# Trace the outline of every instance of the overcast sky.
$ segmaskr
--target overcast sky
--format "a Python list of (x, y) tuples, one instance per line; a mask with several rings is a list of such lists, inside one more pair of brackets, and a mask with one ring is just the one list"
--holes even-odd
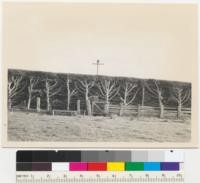
[(4, 61), (9, 68), (61, 72), (96, 74), (96, 67), (91, 64), (98, 59), (105, 64), (100, 67), (100, 74), (106, 75), (123, 76), (127, 76), (143, 78), (165, 79), (183, 81), (192, 81), (196, 77), (197, 49), (197, 7), (194, 5), (132, 5), (128, 4), (124, 5), (108, 4), (54, 4), (40, 3), (36, 4), (8, 3), (4, 5), (3, 39), (4, 37)]

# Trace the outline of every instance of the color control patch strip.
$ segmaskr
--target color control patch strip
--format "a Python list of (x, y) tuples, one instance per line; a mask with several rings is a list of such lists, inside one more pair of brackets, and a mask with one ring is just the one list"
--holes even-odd
[(128, 162), (70, 162), (60, 163), (42, 162), (44, 163), (37, 162), (33, 162), (35, 163), (17, 163), (16, 171), (21, 171), (179, 171), (180, 169), (179, 162)]
[(17, 157), (16, 170), (19, 171), (81, 171), (179, 171), (183, 161), (183, 157), (182, 153), (169, 151), (57, 151), (17, 151)]

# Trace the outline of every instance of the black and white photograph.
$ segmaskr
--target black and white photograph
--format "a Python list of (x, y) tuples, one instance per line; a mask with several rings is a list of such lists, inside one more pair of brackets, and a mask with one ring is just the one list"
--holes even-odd
[(192, 147), (196, 145), (196, 129), (197, 121), (196, 116), (197, 106), (196, 102), (197, 94), (197, 5), (184, 4), (180, 5), (170, 4), (95, 4), (89, 3), (85, 4), (55, 3), (4, 3), (3, 9), (4, 13), (3, 25), (4, 69), (3, 75), (4, 81), (4, 135), (5, 145), (11, 143), (7, 146), (27, 146), (34, 147), (41, 143), (55, 145), (61, 143), (65, 147), (76, 147), (76, 143), (84, 147), (120, 147), (149, 147), (166, 147), (170, 145), (174, 147)]
[(51, 140), (54, 141), (113, 141), (126, 142), (130, 141), (163, 142), (182, 142), (190, 140), (191, 130), (191, 84), (187, 83), (168, 81), (148, 80), (124, 77), (116, 77), (97, 75), (63, 74), (26, 71), (13, 70), (9, 70), (8, 79), (8, 137), (13, 141), (47, 141)]

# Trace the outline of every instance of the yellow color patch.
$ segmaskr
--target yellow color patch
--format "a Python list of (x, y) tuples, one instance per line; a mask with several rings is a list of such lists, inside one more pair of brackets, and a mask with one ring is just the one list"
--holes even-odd
[(124, 171), (125, 169), (125, 163), (123, 162), (107, 162), (107, 171)]

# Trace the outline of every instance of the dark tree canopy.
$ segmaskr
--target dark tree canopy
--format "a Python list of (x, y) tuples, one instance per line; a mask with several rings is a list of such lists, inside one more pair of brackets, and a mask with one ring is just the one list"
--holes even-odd
[[(159, 98), (164, 106), (169, 106), (173, 107), (177, 106), (177, 101), (181, 100), (183, 106), (191, 107), (191, 83), (172, 81), (144, 79), (128, 77), (101, 76), (69, 73), (58, 73), (34, 71), (8, 69), (8, 92), (10, 95), (10, 99), (11, 105), (16, 106), (20, 105), (29, 106), (29, 108), (35, 108), (36, 104), (36, 97), (41, 97), (41, 107), (46, 109), (50, 104), (52, 108), (61, 109), (74, 109), (77, 100), (80, 100), (82, 109), (84, 109), (86, 100), (89, 100), (93, 96), (100, 98), (98, 99), (109, 103), (118, 104), (123, 103), (126, 105), (132, 105), (143, 104), (147, 106), (159, 106)], [(156, 92), (160, 91), (160, 97)], [(177, 96), (181, 92), (181, 98)], [(13, 91), (10, 90), (14, 87)]]

